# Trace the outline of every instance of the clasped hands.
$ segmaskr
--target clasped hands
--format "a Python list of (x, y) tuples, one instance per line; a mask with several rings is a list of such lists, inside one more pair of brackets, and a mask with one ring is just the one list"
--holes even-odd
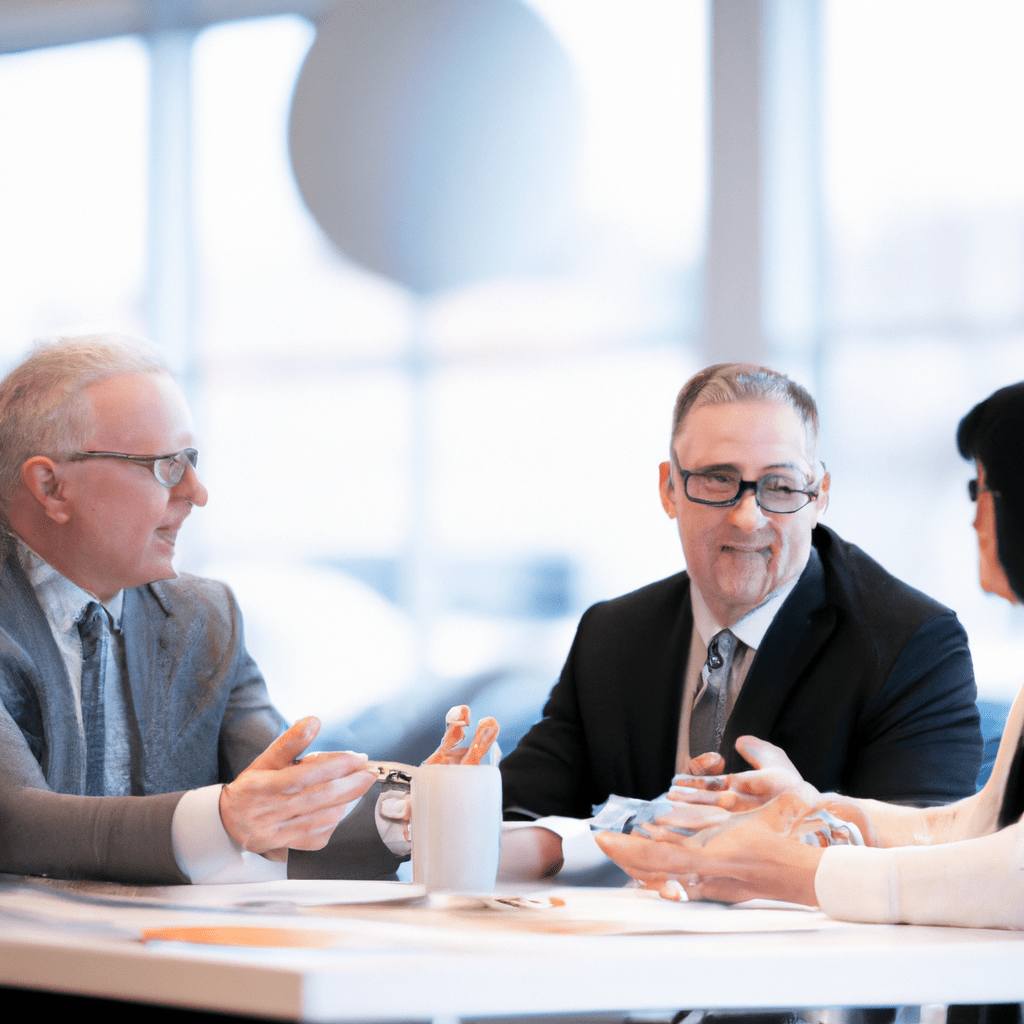
[(597, 833), (596, 840), (603, 851), (629, 874), (667, 898), (707, 899), (734, 902), (760, 897), (816, 905), (813, 878), (822, 853), (821, 847), (800, 842), (801, 836), (820, 827), (820, 820), (811, 825), (807, 819), (823, 805), (820, 793), (804, 780), (783, 750), (753, 736), (739, 737), (736, 748), (754, 770), (723, 776), (724, 760), (718, 753), (706, 753), (690, 761), (690, 774), (677, 775), (668, 794), (676, 809), (642, 828), (649, 838), (608, 832)]

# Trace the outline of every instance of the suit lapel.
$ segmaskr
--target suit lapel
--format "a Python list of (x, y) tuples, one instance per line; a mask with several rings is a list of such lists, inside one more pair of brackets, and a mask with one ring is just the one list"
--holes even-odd
[[(685, 587), (678, 604), (666, 610), (671, 619), (668, 645), (662, 639), (666, 632), (664, 621), (652, 623), (648, 646), (651, 656), (657, 655), (662, 660), (646, 671), (637, 672), (631, 683), (629, 701), (631, 728), (631, 749), (636, 752), (633, 761), (637, 786), (635, 792), (648, 792), (655, 796), (667, 790), (675, 773), (684, 680), (693, 628), (692, 600), (689, 581), (686, 577)], [(652, 743), (656, 744), (656, 752), (653, 758), (645, 752)]]
[(160, 749), (158, 734), (165, 731), (173, 694), (166, 691), (173, 676), (168, 667), (171, 656), (166, 630), (172, 610), (166, 596), (151, 585), (124, 591), (122, 629), (129, 686), (143, 750)]
[(823, 566), (817, 551), (812, 546), (810, 558), (796, 586), (775, 617), (759, 647), (725, 730), (721, 748), (726, 760), (726, 770), (731, 772), (750, 768), (734, 750), (737, 736), (748, 734), (764, 737), (769, 734), (798, 679), (829, 638), (836, 625), (835, 609), (827, 607)]
[(6, 672), (0, 680), (0, 691), (12, 686), (31, 687), (32, 693), (2, 693), (5, 705), (12, 707), (27, 697), (36, 701), (39, 711), (39, 724), (42, 734), (41, 767), (48, 784), (55, 790), (65, 793), (85, 793), (85, 749), (77, 714), (77, 700), (50, 626), (30, 584), (22, 569), (16, 552), (10, 551), (0, 570), (0, 630), (20, 651), (21, 656), (32, 665), (28, 678), (14, 678)]

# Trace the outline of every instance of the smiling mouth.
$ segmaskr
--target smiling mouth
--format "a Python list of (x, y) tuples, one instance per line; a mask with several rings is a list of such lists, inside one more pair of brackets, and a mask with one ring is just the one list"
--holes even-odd
[(770, 545), (758, 546), (742, 546), (725, 544), (721, 546), (720, 550), (724, 553), (735, 554), (743, 556), (759, 555), (767, 561), (771, 559), (772, 553)]
[(177, 536), (181, 525), (177, 526), (160, 527), (155, 532), (158, 537), (168, 543), (171, 547), (175, 546)]

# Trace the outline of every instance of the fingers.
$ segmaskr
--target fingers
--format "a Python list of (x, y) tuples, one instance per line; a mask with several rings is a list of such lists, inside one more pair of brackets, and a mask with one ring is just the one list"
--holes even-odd
[(726, 877), (715, 877), (704, 879), (695, 878), (691, 881), (684, 882), (686, 896), (691, 900), (704, 900), (725, 903), (736, 903), (755, 898), (759, 895), (758, 891), (742, 881)]
[[(325, 784), (319, 793), (305, 793), (298, 804), (295, 798), (285, 804), (275, 800), (268, 805), (263, 799), (253, 799), (252, 794), (236, 789), (234, 783), (222, 789), (220, 805), (221, 818), (227, 831), (244, 849), (259, 853), (284, 847), (305, 850), (321, 849), (328, 843), (331, 834), (345, 815), (348, 805), (366, 790), (358, 790), (340, 795), (331, 791), (330, 784)], [(371, 776), (367, 782), (366, 789), (376, 780)]]
[(657, 889), (662, 897), (667, 899), (714, 900), (724, 902), (736, 902), (752, 898), (758, 893), (747, 882), (720, 874), (721, 865), (699, 848), (689, 847), (686, 839), (656, 826), (645, 826), (651, 833), (651, 839), (605, 832), (597, 833), (595, 838), (604, 852), (629, 874), (648, 888)]
[(796, 770), (788, 756), (783, 749), (757, 737), (745, 735), (738, 738), (735, 745), (742, 757), (756, 769), (775, 767)]
[(704, 776), (681, 773), (673, 777), (673, 787), (694, 790), (721, 791), (727, 787), (730, 776), (715, 775), (711, 776)]
[(320, 721), (311, 715), (300, 720), (268, 746), (266, 750), (253, 761), (249, 768), (272, 770), (283, 768), (293, 763), (311, 743), (320, 730)]
[(717, 805), (725, 793), (718, 789), (708, 790), (690, 785), (690, 776), (676, 776), (670, 789), (667, 794), (667, 798), (675, 802), (711, 805)]
[(671, 877), (689, 873), (695, 869), (693, 856), (682, 844), (685, 838), (654, 826), (644, 826), (655, 839), (646, 839), (639, 836), (608, 832), (595, 833), (596, 842), (602, 850), (631, 876), (651, 885), (660, 885)]
[(697, 830), (721, 823), (730, 817), (730, 812), (720, 807), (686, 803), (678, 803), (670, 813), (657, 818), (657, 823), (669, 827)]
[(764, 808), (768, 814), (774, 811), (778, 820), (792, 823), (812, 812), (812, 808), (795, 792), (784, 792)]
[(254, 809), (270, 817), (284, 820), (309, 813), (321, 808), (343, 807), (362, 796), (376, 781), (375, 773), (362, 769), (347, 770), (342, 774), (321, 778), (311, 773), (300, 780), (288, 769), (267, 777), (266, 773), (248, 776), (244, 773), (230, 785), (234, 789), (242, 789), (253, 803)]
[(492, 717), (485, 717), (480, 720), (474, 738), (461, 762), (464, 765), (478, 765), (498, 736), (499, 726), (496, 720)]
[(458, 705), (451, 708), (446, 716), (446, 730), (438, 749), (422, 763), (426, 765), (450, 763), (450, 753), (463, 739), (470, 720), (470, 708), (466, 705)]
[(723, 775), (725, 770), (725, 761), (721, 754), (712, 751), (704, 753), (691, 759), (688, 767), (691, 775), (696, 776)]
[(318, 849), (326, 845), (334, 828), (344, 815), (347, 802), (331, 802), (306, 813), (296, 814), (293, 807), (286, 810), (276, 802), (269, 804), (253, 796), (245, 787), (238, 787), (237, 781), (222, 788), (219, 807), (221, 819), (227, 832), (243, 849), (260, 854), (283, 848)]
[[(318, 752), (307, 755), (297, 762), (291, 764), (275, 773), (284, 793), (298, 792), (306, 787), (333, 780), (341, 780), (355, 773), (362, 773), (370, 771), (367, 767), (368, 758), (366, 754), (349, 751), (337, 751), (333, 752)], [(376, 779), (376, 773), (371, 771), (372, 776)]]
[(645, 842), (638, 837), (605, 831), (595, 833), (595, 841), (602, 851), (632, 877), (645, 882), (656, 874), (637, 844)]
[[(258, 853), (283, 847), (299, 849), (318, 849), (324, 846), (350, 804), (366, 793), (376, 780), (376, 774), (365, 769), (366, 755), (349, 752), (338, 752), (309, 755), (298, 762), (289, 761), (284, 767), (268, 768), (267, 764), (281, 764), (283, 751), (298, 749), (308, 731), (304, 734), (301, 722), (277, 742), (231, 783), (223, 787), (220, 798), (221, 819), (227, 832), (245, 849)], [(312, 718), (314, 736), (320, 724)]]
[(664, 899), (672, 901), (680, 901), (688, 898), (682, 884), (674, 878), (661, 885), (659, 889), (659, 895)]
[(446, 715), (445, 721), (447, 725), (458, 724), (464, 727), (468, 727), (470, 720), (470, 709), (467, 704), (453, 706)]
[(392, 821), (408, 822), (411, 818), (411, 800), (409, 795), (394, 795), (385, 797), (379, 801), (377, 809), (382, 818)]

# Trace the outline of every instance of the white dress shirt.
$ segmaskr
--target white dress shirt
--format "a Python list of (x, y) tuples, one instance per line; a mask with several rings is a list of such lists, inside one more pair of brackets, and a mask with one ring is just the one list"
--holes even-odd
[(728, 628), (744, 646), (734, 654), (727, 692), (727, 717), (731, 714), (756, 652), (779, 610), (798, 582), (799, 573), (777, 589), (760, 605), (753, 609), (736, 622), (728, 625), (717, 622), (695, 583), (691, 578), (690, 590), (694, 622), (688, 658), (684, 673), (676, 763), (676, 772), (687, 773), (691, 755), (689, 748), (690, 717), (693, 705), (705, 686), (700, 670), (707, 660), (709, 643), (718, 632)]

